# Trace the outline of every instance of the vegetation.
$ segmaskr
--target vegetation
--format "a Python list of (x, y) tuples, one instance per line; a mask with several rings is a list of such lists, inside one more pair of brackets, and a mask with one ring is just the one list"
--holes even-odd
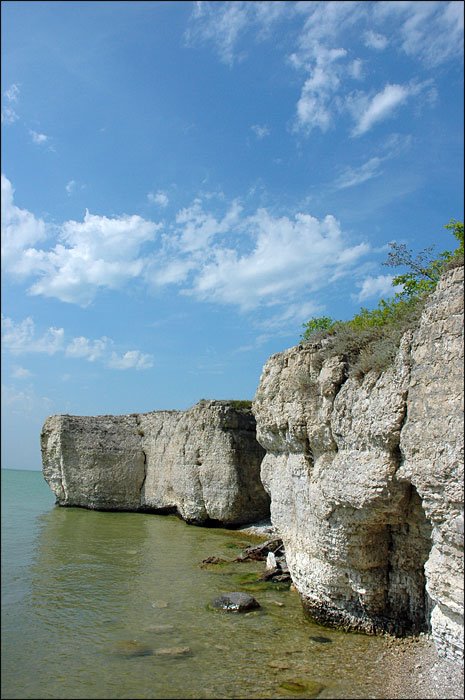
[(327, 356), (340, 354), (344, 355), (352, 371), (360, 376), (373, 369), (381, 372), (392, 362), (397, 352), (402, 335), (410, 328), (415, 328), (427, 297), (434, 289), (442, 273), (447, 270), (463, 264), (464, 254), (464, 223), (453, 219), (444, 227), (452, 232), (458, 243), (458, 247), (453, 251), (446, 250), (434, 258), (433, 247), (427, 248), (415, 256), (404, 244), (392, 243), (385, 266), (394, 267), (404, 266), (408, 268), (407, 272), (398, 275), (392, 280), (393, 287), (402, 286), (401, 291), (397, 292), (389, 299), (381, 299), (377, 307), (371, 310), (362, 307), (359, 313), (347, 321), (337, 321), (326, 316), (313, 318), (303, 325), (304, 331), (301, 337), (301, 341), (314, 343), (321, 347), (320, 353), (321, 363)]

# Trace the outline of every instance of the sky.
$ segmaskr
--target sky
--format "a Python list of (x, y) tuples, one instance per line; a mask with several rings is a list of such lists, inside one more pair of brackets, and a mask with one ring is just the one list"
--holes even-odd
[(392, 277), (401, 271), (384, 266), (392, 241), (404, 243), (415, 252), (434, 244), (438, 252), (455, 246), (444, 225), (452, 218), (463, 220), (463, 2), (30, 2), (5, 0), (1, 2), (2, 188), (2, 467), (17, 469), (41, 469), (40, 429), (50, 414), (100, 415), (189, 408), (201, 399), (253, 399), (265, 361), (273, 354), (299, 343), (304, 321), (322, 315), (343, 320), (393, 294)]

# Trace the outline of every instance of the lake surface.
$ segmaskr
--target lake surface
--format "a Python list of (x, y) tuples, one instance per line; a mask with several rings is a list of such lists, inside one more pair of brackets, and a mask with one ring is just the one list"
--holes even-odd
[[(284, 585), (258, 583), (256, 579), (264, 569), (264, 562), (238, 563), (200, 567), (202, 560), (210, 556), (233, 558), (256, 539), (239, 532), (190, 526), (174, 516), (128, 513), (109, 513), (54, 506), (54, 497), (39, 471), (2, 470), (2, 698), (383, 698), (383, 669), (375, 663), (383, 640), (358, 634), (346, 634), (315, 625), (304, 616), (298, 595)], [(245, 614), (224, 613), (208, 608), (212, 599), (228, 591), (244, 591), (254, 594), (262, 608)]]

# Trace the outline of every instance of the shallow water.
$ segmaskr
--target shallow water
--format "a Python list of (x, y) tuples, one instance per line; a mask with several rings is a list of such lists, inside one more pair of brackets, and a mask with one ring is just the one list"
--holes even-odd
[[(173, 516), (126, 513), (104, 513), (54, 506), (54, 499), (40, 472), (2, 471), (2, 698), (13, 698), (369, 698), (384, 698), (382, 670), (374, 663), (382, 644), (380, 639), (357, 634), (346, 634), (317, 626), (305, 618), (297, 594), (284, 585), (256, 583), (256, 578), (264, 568), (264, 562), (198, 566), (208, 556), (233, 558), (256, 538), (236, 532), (190, 526)], [(253, 593), (262, 608), (243, 615), (212, 610), (208, 604), (221, 593), (240, 590)]]

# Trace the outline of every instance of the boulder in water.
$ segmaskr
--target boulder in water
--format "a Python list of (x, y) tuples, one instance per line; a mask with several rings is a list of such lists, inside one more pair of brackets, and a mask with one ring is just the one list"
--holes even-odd
[(227, 611), (240, 612), (244, 612), (258, 608), (261, 606), (254, 597), (244, 592), (233, 592), (229, 593), (226, 593), (215, 599), (212, 603), (213, 608)]

